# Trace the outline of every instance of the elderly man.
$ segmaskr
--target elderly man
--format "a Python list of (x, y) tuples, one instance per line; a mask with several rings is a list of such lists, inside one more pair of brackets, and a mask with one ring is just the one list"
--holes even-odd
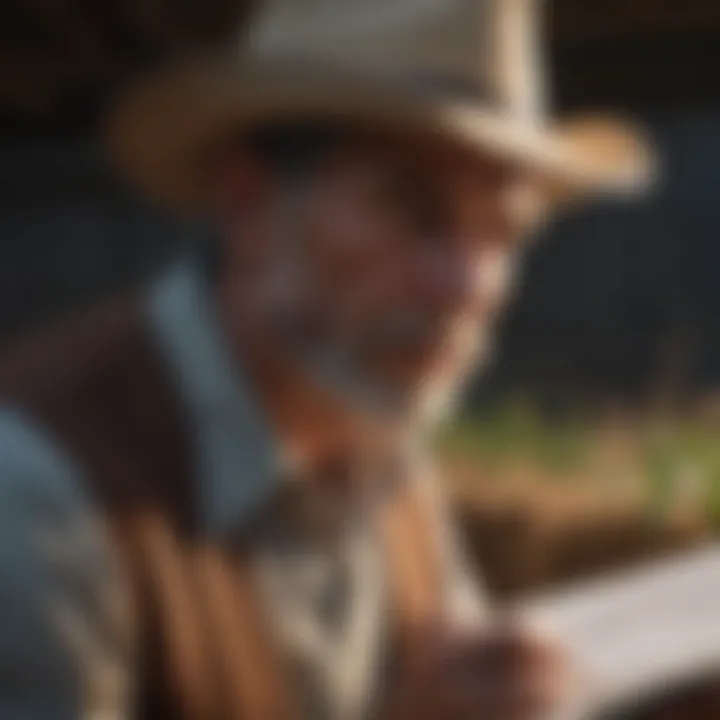
[(564, 673), (554, 647), (534, 634), (492, 622), (458, 547), (437, 485), (419, 447), (423, 429), (447, 407), (462, 379), (485, 355), (491, 326), (506, 299), (530, 205), (543, 208), (574, 191), (640, 181), (642, 158), (627, 132), (584, 124), (562, 137), (540, 115), (531, 3), (506, 0), (307, 2), (273, 0), (258, 15), (244, 52), (210, 58), (153, 79), (127, 96), (111, 126), (114, 152), (131, 179), (161, 200), (202, 208), (214, 223), (214, 241), (196, 257), (180, 261), (150, 288), (59, 327), (8, 354), (0, 372), (0, 477), (2, 522), (0, 617), (0, 713), (3, 718), (329, 718), (534, 718), (558, 699)]

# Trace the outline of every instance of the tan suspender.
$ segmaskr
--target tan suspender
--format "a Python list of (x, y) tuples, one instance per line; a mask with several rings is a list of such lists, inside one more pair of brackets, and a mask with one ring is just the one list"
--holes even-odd
[[(174, 547), (169, 528), (149, 524), (141, 530), (153, 576), (152, 585), (162, 620), (167, 664), (186, 720), (297, 720), (298, 712), (293, 700), (292, 684), (281, 659), (258, 589), (249, 561), (213, 545), (192, 552), (188, 548)], [(396, 650), (401, 672), (411, 671), (414, 660), (418, 658), (417, 641), (439, 613), (441, 592), (439, 547), (434, 540), (437, 536), (424, 496), (408, 483), (389, 500), (380, 516), (395, 626)]]

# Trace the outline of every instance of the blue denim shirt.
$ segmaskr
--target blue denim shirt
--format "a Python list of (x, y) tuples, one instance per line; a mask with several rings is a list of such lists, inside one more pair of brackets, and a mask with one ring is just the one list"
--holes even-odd
[[(133, 661), (126, 628), (125, 589), (98, 516), (82, 489), (79, 472), (60, 446), (28, 417), (10, 407), (0, 408), (0, 717), (4, 720), (127, 720), (132, 717)], [(151, 287), (147, 299), (148, 319), (173, 372), (194, 431), (207, 533), (219, 536), (239, 526), (279, 488), (281, 454), (265, 419), (241, 373), (232, 365), (216, 326), (201, 277), (192, 263), (180, 262)], [(307, 716), (335, 720), (362, 717), (374, 690), (374, 672), (383, 642), (383, 592), (381, 558), (366, 540), (355, 535), (343, 540), (347, 558), (335, 548), (325, 556), (309, 543), (284, 554), (272, 548), (257, 553), (264, 558), (270, 606), (287, 642), (306, 666), (303, 676), (313, 677)], [(347, 602), (343, 632), (323, 633), (323, 619), (313, 606), (317, 597), (316, 578), (340, 573), (347, 575)], [(459, 614), (477, 616), (480, 596), (448, 533), (448, 593)]]

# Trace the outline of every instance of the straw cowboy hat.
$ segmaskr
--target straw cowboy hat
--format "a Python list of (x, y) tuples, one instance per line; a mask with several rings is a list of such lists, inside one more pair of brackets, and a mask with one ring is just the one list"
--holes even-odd
[(644, 136), (628, 124), (609, 118), (592, 117), (566, 124), (552, 122), (547, 111), (546, 88), (540, 43), (541, 7), (539, 0), (262, 0), (237, 46), (163, 70), (127, 92), (110, 117), (109, 134), (111, 151), (133, 182), (155, 197), (183, 208), (202, 205), (207, 187), (204, 175), (210, 153), (249, 127), (280, 120), (337, 120), (409, 135), (425, 133), (479, 155), (498, 157), (526, 168), (537, 181), (537, 189), (549, 202), (599, 191), (634, 191), (646, 186), (653, 174), (653, 160)]

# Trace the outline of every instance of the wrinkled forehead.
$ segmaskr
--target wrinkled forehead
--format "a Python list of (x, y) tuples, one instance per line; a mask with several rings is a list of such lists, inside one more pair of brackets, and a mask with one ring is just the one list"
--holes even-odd
[(414, 197), (417, 202), (430, 204), (416, 208), (421, 213), (426, 210), (441, 210), (449, 218), (472, 224), (478, 229), (492, 222), (505, 229), (507, 241), (514, 246), (532, 240), (534, 224), (541, 213), (540, 199), (530, 176), (524, 169), (492, 157), (464, 151), (458, 147), (424, 138), (399, 137), (381, 133), (366, 132), (350, 136), (333, 147), (324, 158), (315, 177), (317, 192), (342, 188), (359, 190), (360, 194), (400, 190), (403, 198)]

